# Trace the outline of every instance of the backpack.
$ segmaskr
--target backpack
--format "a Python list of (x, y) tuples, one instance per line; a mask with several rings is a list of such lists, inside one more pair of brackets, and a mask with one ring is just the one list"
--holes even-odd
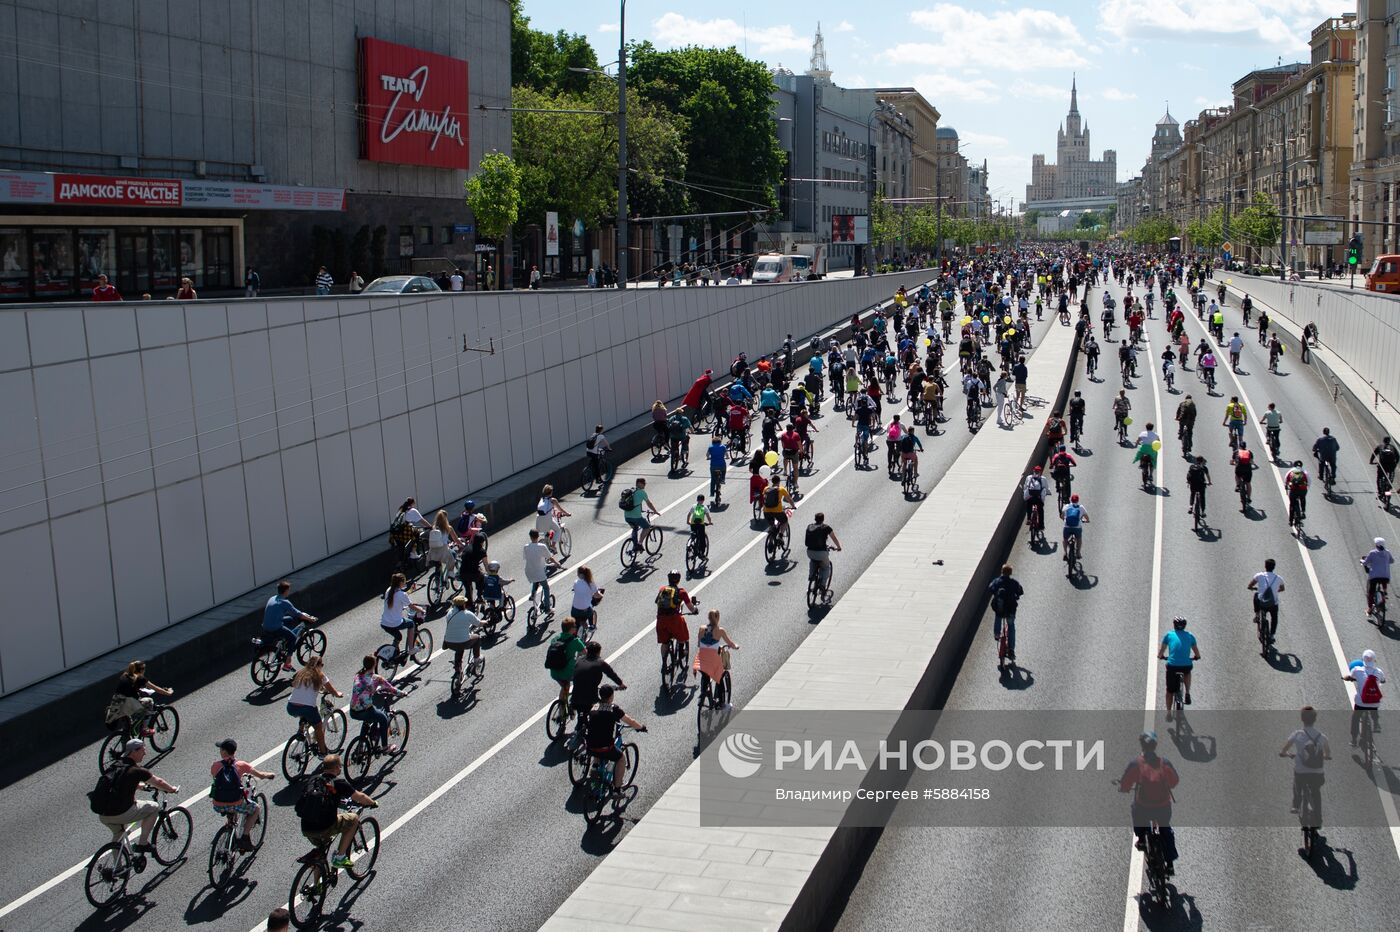
[(663, 586), (659, 590), (655, 603), (662, 614), (675, 614), (679, 612), (681, 603), (678, 588), (669, 586)]
[(552, 641), (547, 649), (544, 662), (545, 668), (551, 671), (561, 671), (567, 667), (570, 659), (569, 650), (570, 640), (560, 637)]
[(633, 510), (636, 506), (635, 501), (634, 488), (627, 488), (622, 491), (619, 501), (619, 508), (623, 510)]
[(915, 437), (912, 432), (906, 432), (899, 438), (899, 449), (901, 453), (912, 453), (915, 449)]
[(1000, 615), (1004, 614), (1009, 605), (1009, 594), (1005, 586), (998, 586), (993, 592), (990, 603), (991, 607), (996, 614)]
[(1141, 805), (1153, 808), (1159, 808), (1169, 806), (1173, 799), (1166, 762), (1159, 757), (1157, 766), (1152, 767), (1147, 764), (1144, 754), (1137, 758), (1138, 776), (1136, 791), (1136, 801)]
[(233, 760), (222, 760), (220, 770), (214, 775), (210, 791), (211, 800), (216, 803), (242, 803), (246, 797)]
[(1308, 735), (1306, 728), (1303, 733), (1308, 739), (1299, 752), (1299, 759), (1303, 766), (1313, 769), (1323, 769), (1325, 761), (1321, 741), (1322, 737), (1319, 732), (1316, 736)]
[(294, 805), (295, 814), (305, 823), (309, 822), (314, 825), (323, 825), (334, 820), (335, 816), (336, 802), (324, 777), (316, 777), (309, 781), (304, 791)]
[(114, 816), (122, 814), (131, 806), (119, 793), (121, 785), (132, 764), (124, 758), (110, 766), (101, 773), (95, 786), (88, 794), (92, 813), (102, 816)]
[(763, 508), (775, 508), (779, 507), (781, 500), (781, 496), (777, 486), (770, 486), (764, 491), (763, 502)]
[(408, 544), (414, 537), (413, 529), (408, 524), (403, 514), (401, 512), (392, 519), (389, 531), (389, 539), (392, 546), (403, 546)]
[(1273, 585), (1259, 585), (1256, 597), (1259, 603), (1264, 606), (1272, 606), (1276, 601), (1274, 589)]
[(1379, 678), (1372, 674), (1366, 674), (1359, 695), (1361, 703), (1368, 705), (1378, 705), (1383, 697), (1379, 684)]

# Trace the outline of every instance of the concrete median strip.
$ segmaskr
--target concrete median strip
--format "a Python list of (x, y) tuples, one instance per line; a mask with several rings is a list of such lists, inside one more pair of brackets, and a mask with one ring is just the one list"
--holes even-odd
[[(984, 588), (1019, 524), (1020, 510), (1009, 508), (1027, 464), (1042, 454), (1041, 420), (1051, 412), (1047, 404), (1016, 430), (999, 430), (990, 419), (899, 533), (747, 706), (746, 710), (900, 709), (924, 707), (955, 668), (984, 599)], [(851, 862), (874, 830), (795, 827), (748, 830), (700, 826), (700, 764), (692, 764), (543, 926), (544, 930), (697, 929), (771, 930), (818, 926)], [(1028, 394), (1058, 402), (1069, 383), (1074, 330), (1052, 325), (1033, 354)]]

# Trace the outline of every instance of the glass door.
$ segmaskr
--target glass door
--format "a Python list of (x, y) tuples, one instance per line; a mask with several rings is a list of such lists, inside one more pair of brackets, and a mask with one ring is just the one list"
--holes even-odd
[(136, 300), (149, 291), (151, 277), (150, 264), (149, 235), (145, 229), (131, 228), (119, 228), (117, 236), (117, 288), (127, 300)]

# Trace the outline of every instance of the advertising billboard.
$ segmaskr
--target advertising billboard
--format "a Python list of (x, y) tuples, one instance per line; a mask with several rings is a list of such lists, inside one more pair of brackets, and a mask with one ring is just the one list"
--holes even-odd
[(470, 168), (468, 68), (467, 61), (367, 37), (359, 39), (361, 156), (367, 160), (464, 170)]

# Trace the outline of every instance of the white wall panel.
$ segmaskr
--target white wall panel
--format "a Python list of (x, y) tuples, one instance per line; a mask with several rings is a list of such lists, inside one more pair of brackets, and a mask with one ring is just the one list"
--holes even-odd
[(287, 523), (292, 550), (293, 565), (303, 566), (325, 557), (329, 553), (326, 541), (324, 512), (326, 504), (323, 500), (316, 446), (313, 442), (282, 451), (283, 467), (283, 479), (287, 508)]
[(454, 316), (448, 308), (435, 308), (428, 316), (429, 341), (432, 348), (433, 401), (438, 402), (457, 397), (461, 392), (457, 371), (458, 363), (463, 354), (461, 350), (461, 341), (454, 329)]
[(314, 437), (313, 416), (305, 330), (300, 325), (273, 329), (269, 346), (277, 418), (279, 446), (284, 449), (308, 442)]
[(143, 351), (141, 355), (156, 485), (182, 481), (198, 476), (199, 468), (198, 446), (195, 436), (194, 404), (187, 346), (182, 344)]
[(492, 471), (492, 462), (489, 426), (486, 408), (486, 395), (484, 391), (478, 391), (462, 396), (462, 416), (466, 454), (468, 489), (480, 489), (489, 485)]
[[(534, 442), (533, 437), (534, 425), (531, 420), (529, 397), (526, 378), (515, 378), (505, 384), (506, 413), (508, 417), (512, 461), (509, 472), (514, 472), (526, 468), (534, 462)], [(497, 431), (494, 421), (492, 425), (493, 434)]]
[(237, 422), (238, 414), (234, 396), (234, 383), (228, 338), (218, 337), (189, 344), (189, 363), (195, 412), (195, 420), (201, 472), (208, 473), (238, 464), (242, 459)]
[(464, 498), (469, 488), (465, 441), (463, 430), (462, 407), (460, 399), (453, 397), (434, 406), (443, 486), (443, 501)]
[(490, 456), (489, 483), (496, 481), (514, 472), (511, 434), (515, 433), (507, 405), (507, 391), (505, 385), (490, 385), (484, 392), (486, 415), (486, 435), (485, 440)]
[(293, 566), (286, 517), (286, 506), (280, 455), (274, 454), (244, 463), (244, 467), (255, 580), (255, 584), (260, 584), (285, 574), (288, 567)]
[(348, 429), (340, 323), (336, 318), (311, 322), (307, 326), (307, 345), (310, 370), (309, 374), (315, 420), (315, 436), (326, 437)]
[(394, 417), (386, 418), (380, 426), (383, 438), (383, 451), (388, 498), (395, 506), (407, 497), (423, 498), (417, 494), (417, 481), (414, 470), (414, 458), (417, 454), (412, 445), (412, 437), (407, 413)]
[(108, 523), (118, 624), (122, 642), (127, 643), (164, 627), (169, 621), (161, 537), (155, 493), (149, 492), (110, 503), (107, 507)]
[(433, 355), (454, 355), (454, 349), (450, 346), (434, 346), (429, 338), (427, 311), (423, 306), (406, 305), (401, 311), (401, 323), (407, 405), (410, 410), (421, 408), (433, 402), (432, 374), (434, 370)]
[(255, 586), (247, 500), (243, 467), (235, 467), (207, 473), (203, 477), (213, 595), (216, 604), (226, 601), (251, 589)]
[(17, 689), (64, 669), (49, 531), (45, 524), (0, 534), (0, 591), (23, 594), (23, 616), (12, 615), (6, 624), (0, 625), (0, 672), (6, 692)]
[(95, 409), (105, 494), (108, 501), (153, 488), (154, 481), (146, 416), (140, 356), (134, 352), (91, 359), (92, 399)]
[(176, 302), (166, 303), (162, 302), (157, 304), (143, 304), (137, 308), (137, 323), (141, 348), (154, 348), (186, 343), (184, 310), (182, 305)]
[(230, 348), (233, 368), (242, 456), (245, 462), (269, 454), (277, 449), (278, 438), (273, 385), (273, 377), (267, 331), (256, 331), (230, 337)]
[(359, 543), (361, 539), (350, 438), (347, 432), (316, 441), (316, 445), (326, 542), (330, 553), (335, 553)]
[(432, 406), (411, 411), (409, 415), (410, 434), (413, 451), (412, 457), (415, 495), (422, 501), (425, 508), (441, 502), (444, 498), (441, 461), (437, 431), (436, 409)]
[(52, 523), (56, 576), (65, 663), (70, 666), (106, 652), (119, 645), (115, 603), (105, 508), (98, 507), (56, 519)]
[(405, 361), (400, 322), (397, 310), (376, 310), (371, 315), (373, 344), (372, 355), (373, 372), (376, 376), (375, 393), (379, 399), (380, 417), (387, 418), (404, 413), (407, 407), (405, 384)]
[(378, 423), (351, 430), (351, 449), (355, 481), (355, 493), (362, 539), (373, 536), (381, 529), (386, 531), (393, 511), (406, 495), (392, 501), (387, 488), (382, 433)]
[[(350, 427), (358, 427), (379, 422), (380, 414), (376, 383), (375, 350), (370, 316), (368, 312), (340, 317), (343, 362), (342, 371), (346, 382), (347, 410)], [(326, 364), (332, 363), (328, 356)]]
[(82, 310), (56, 308), (28, 312), (28, 339), (31, 364), (37, 366), (58, 362), (85, 358), (88, 353)]
[[(21, 311), (7, 310), (0, 310), (0, 372), (27, 367), (29, 363), (28, 339), (25, 313)], [(134, 315), (131, 322), (134, 339)]]
[(197, 479), (158, 488), (157, 493), (165, 567), (166, 593), (171, 619), (180, 619), (208, 608), (212, 603), (212, 583), (208, 549), (208, 537), (201, 482)]
[(184, 305), (184, 317), (185, 331), (188, 341), (193, 342), (205, 339), (228, 335), (227, 309), (225, 305), (202, 301)]
[(102, 502), (103, 494), (88, 367), (84, 360), (41, 367), (33, 371), (40, 434), (43, 446), (45, 486), (51, 517), (92, 507)]
[[(103, 307), (84, 312), (86, 336), (90, 354), (96, 356), (128, 352), (139, 348), (135, 308), (125, 308), (109, 304)], [(21, 321), (20, 315), (8, 315), (0, 320), (0, 347), (5, 343), (4, 326), (9, 316)], [(4, 358), (5, 349), (0, 349), (0, 361)]]

